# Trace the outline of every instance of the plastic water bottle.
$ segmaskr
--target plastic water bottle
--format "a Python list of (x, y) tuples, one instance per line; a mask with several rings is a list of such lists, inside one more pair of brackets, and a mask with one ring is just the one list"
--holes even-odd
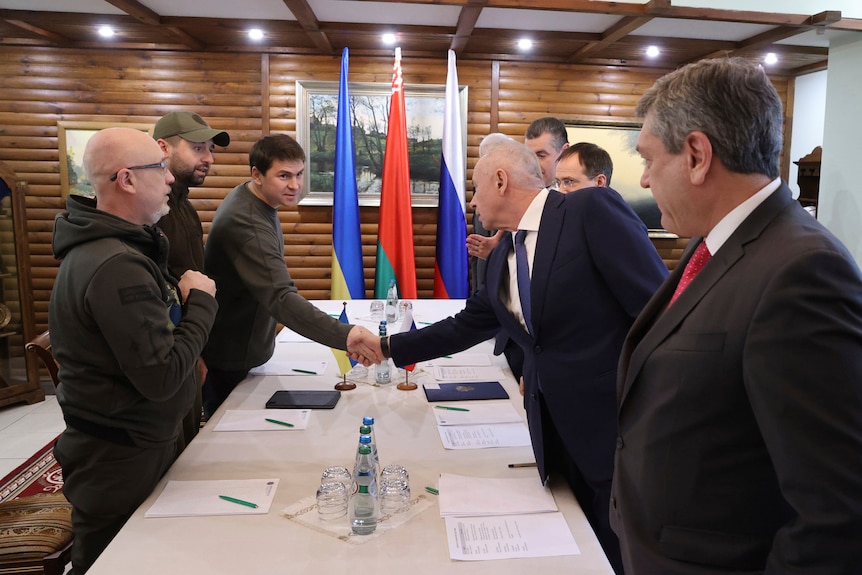
[[(388, 358), (375, 366), (375, 380), (378, 385), (385, 385), (391, 383), (391, 372)], [(379, 337), (387, 337), (387, 323), (385, 320), (380, 322), (379, 327)]]
[(374, 431), (374, 418), (370, 416), (364, 416), (362, 425), (370, 428), (370, 432), (368, 433), (371, 437), (372, 454), (374, 462), (378, 469), (380, 469), (379, 460), (379, 454), (378, 447), (376, 441), (376, 435)]
[(367, 535), (373, 533), (376, 529), (378, 518), (378, 507), (376, 481), (376, 474), (369, 445), (370, 436), (364, 435), (360, 438), (369, 440), (360, 445), (357, 456), (357, 468), (354, 474), (354, 479), (357, 489), (350, 501), (349, 514), (352, 531), (358, 535)]
[(372, 451), (372, 460), (379, 475), (379, 459), (377, 455), (377, 448), (375, 438), (373, 432), (373, 427), (363, 424), (360, 428), (360, 435), (367, 435), (371, 437), (371, 441), (369, 445)]
[(396, 321), (398, 312), (398, 294), (395, 279), (391, 279), (388, 289), (385, 305), (385, 318), (387, 322), (392, 323)]

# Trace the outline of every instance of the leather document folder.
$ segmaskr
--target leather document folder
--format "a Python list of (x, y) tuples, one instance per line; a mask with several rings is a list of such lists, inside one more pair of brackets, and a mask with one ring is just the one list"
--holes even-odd
[(509, 399), (508, 394), (499, 382), (495, 381), (475, 382), (471, 381), (469, 382), (439, 383), (439, 389), (431, 388), (432, 389), (424, 388), (426, 397), (429, 402), (473, 400), (500, 399)]

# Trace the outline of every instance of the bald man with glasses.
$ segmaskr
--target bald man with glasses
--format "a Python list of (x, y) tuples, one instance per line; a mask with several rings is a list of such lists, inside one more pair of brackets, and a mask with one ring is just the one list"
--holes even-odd
[(50, 302), (49, 321), (53, 352), (60, 365), (57, 396), (66, 425), (53, 450), (63, 470), (63, 493), (71, 503), (74, 540), (72, 551), (73, 575), (84, 574), (158, 482), (175, 457), (181, 420), (191, 407), (197, 384), (192, 372), (214, 321), (217, 308), (215, 282), (198, 271), (186, 271), (178, 281), (167, 269), (168, 240), (154, 224), (169, 211), (168, 196), (173, 176), (166, 168), (165, 156), (157, 143), (144, 132), (125, 128), (110, 128), (96, 133), (86, 145), (82, 165), (95, 190), (95, 199), (72, 195), (67, 198), (67, 212), (58, 215), (54, 226), (53, 253), (61, 262)]

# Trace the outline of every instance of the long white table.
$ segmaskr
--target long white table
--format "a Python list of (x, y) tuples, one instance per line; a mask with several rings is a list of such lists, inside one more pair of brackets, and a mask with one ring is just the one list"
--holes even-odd
[[(283, 432), (212, 432), (226, 409), (262, 409), (267, 399), (278, 389), (331, 389), (339, 378), (332, 351), (314, 342), (277, 344), (276, 357), (328, 361), (326, 376), (251, 376), (241, 383), (192, 442), (90, 570), (89, 575), (220, 574), (306, 573), (333, 574), (359, 573), (428, 575), (444, 573), (484, 574), (544, 573), (612, 574), (612, 570), (584, 516), (564, 481), (552, 486), (553, 493), (581, 551), (581, 555), (468, 562), (450, 561), (444, 523), (436, 503), (401, 526), (361, 545), (349, 544), (285, 518), (281, 510), (316, 491), (322, 470), (328, 465), (352, 466), (362, 416), (373, 415), (381, 463), (399, 463), (407, 467), (414, 495), (424, 491), (424, 485), (435, 485), (441, 472), (483, 477), (537, 477), (536, 468), (508, 468), (507, 463), (534, 461), (531, 447), (444, 451), (436, 427), (436, 420), (421, 388), (411, 391), (365, 385), (343, 392), (336, 409), (313, 411), (307, 430)], [(252, 479), (272, 477), (281, 478), (272, 507), (267, 515), (154, 518), (143, 517), (168, 480)], [(463, 308), (463, 301), (418, 300), (413, 303), (417, 323), (445, 317)], [(502, 358), (493, 358), (508, 374), (503, 384), (518, 412), (524, 413), (516, 383)], [(350, 301), (348, 311), (351, 319), (371, 327), (367, 300)], [(343, 305), (338, 301), (314, 301), (324, 312), (339, 313)], [(484, 342), (468, 352), (492, 353), (491, 342)]]

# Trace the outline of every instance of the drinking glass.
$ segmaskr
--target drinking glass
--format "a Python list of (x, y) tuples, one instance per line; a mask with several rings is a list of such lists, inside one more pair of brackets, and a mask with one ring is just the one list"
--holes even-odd
[(370, 311), (371, 319), (377, 322), (381, 321), (384, 316), (384, 302), (380, 300), (373, 300), (370, 304)]
[(321, 521), (329, 523), (347, 516), (349, 497), (347, 489), (341, 481), (322, 482), (316, 494), (318, 511), (318, 515)]
[(391, 515), (403, 512), (407, 510), (409, 506), (410, 496), (410, 490), (408, 482), (402, 479), (387, 478), (382, 480), (379, 489), (379, 498), (381, 513), (384, 515)]
[(402, 480), (409, 483), (409, 476), (405, 467), (398, 464), (389, 464), (382, 468), (380, 475), (381, 482), (387, 479), (395, 479)]
[(349, 494), (352, 490), (352, 482), (353, 480), (351, 472), (345, 467), (341, 466), (329, 466), (322, 472), (321, 483), (336, 482), (340, 482), (344, 484)]

